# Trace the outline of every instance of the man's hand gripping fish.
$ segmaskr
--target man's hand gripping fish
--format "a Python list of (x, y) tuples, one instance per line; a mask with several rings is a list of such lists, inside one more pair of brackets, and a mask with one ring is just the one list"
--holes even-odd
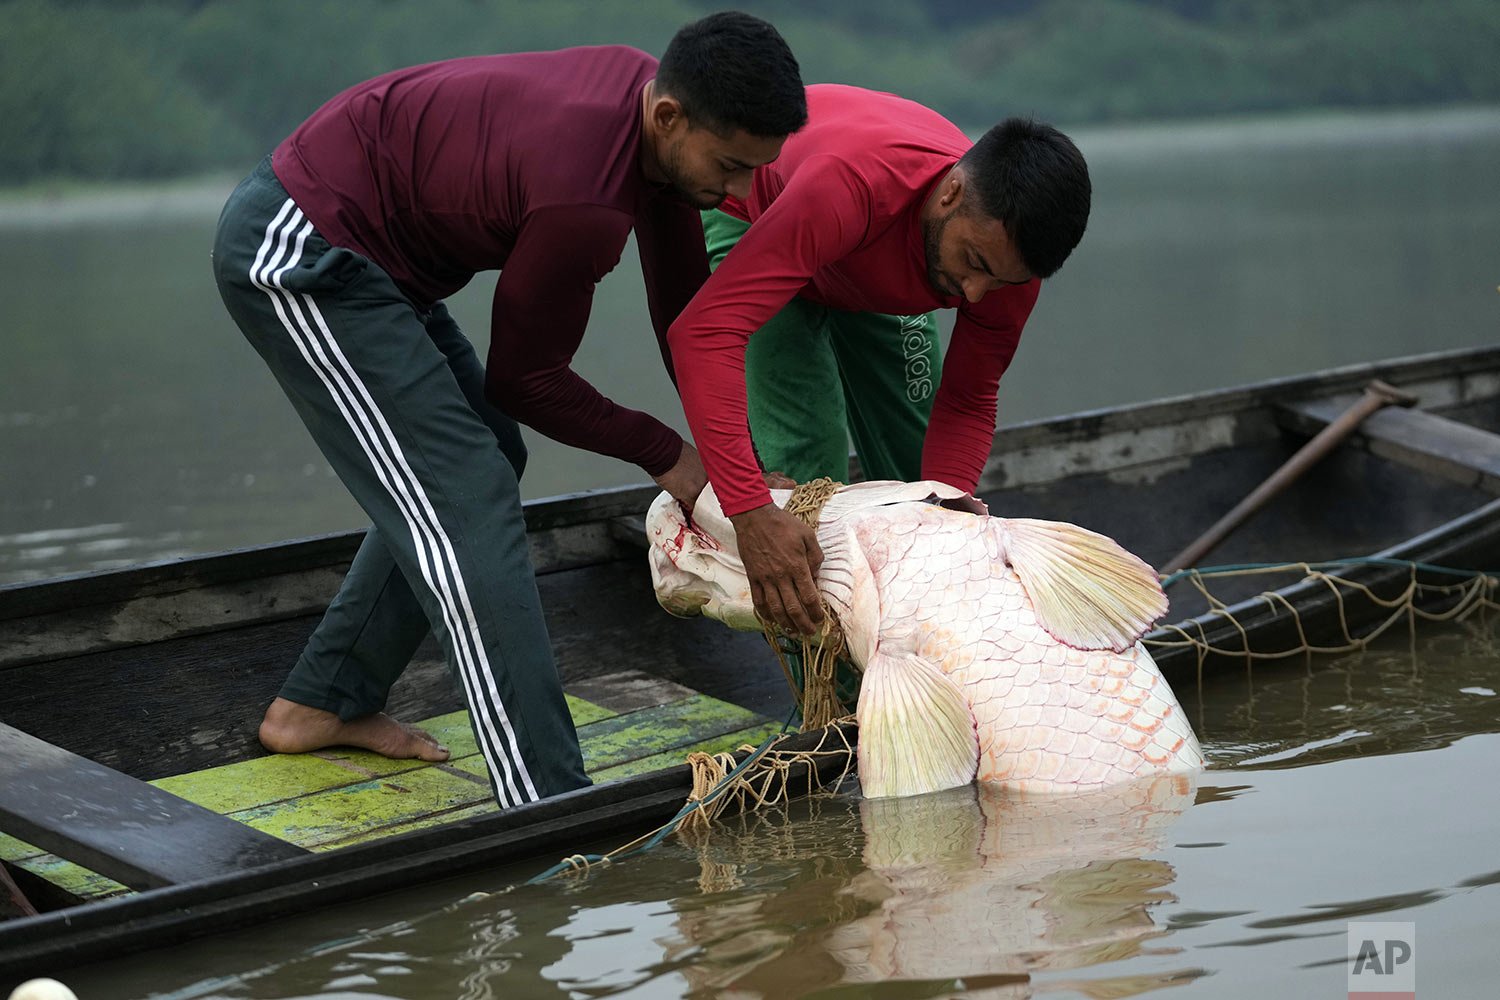
[[(825, 558), (817, 577), (819, 590), (842, 624), (848, 653), (864, 674), (856, 712), (860, 728), (858, 763), (863, 792), (871, 797), (919, 794), (980, 780), (1027, 792), (1093, 789), (1147, 775), (1196, 771), (1204, 759), (1185, 714), (1139, 638), (1167, 611), (1167, 600), (1152, 569), (1109, 538), (1068, 523), (987, 516), (969, 494), (935, 482), (876, 482), (843, 487), (824, 505), (817, 531)], [(646, 523), (655, 593), (663, 607), (677, 616), (706, 615), (740, 630), (761, 630), (730, 523), (709, 486), (698, 499), (690, 524), (680, 505), (663, 493), (651, 507)], [(775, 501), (784, 504), (789, 493), (773, 490)]]

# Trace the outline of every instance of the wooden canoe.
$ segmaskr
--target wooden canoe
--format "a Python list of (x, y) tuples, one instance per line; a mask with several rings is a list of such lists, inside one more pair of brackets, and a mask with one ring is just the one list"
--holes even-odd
[[(0, 921), (0, 989), (27, 976), (520, 859), (536, 859), (539, 870), (588, 842), (633, 836), (672, 817), (691, 789), (684, 752), (757, 743), (778, 728), (792, 702), (765, 642), (710, 622), (673, 620), (655, 605), (642, 551), (641, 515), (656, 491), (642, 486), (554, 498), (527, 504), (532, 554), (561, 672), (596, 785), (504, 814), (494, 809), (474, 757), (465, 754), (463, 705), (430, 641), (394, 691), (390, 711), (404, 719), (427, 720), (454, 743), (455, 760), (432, 768), (350, 752), (268, 758), (255, 742), (255, 725), (339, 582), (361, 538), (359, 531), (0, 589), (0, 835), (0, 862), (20, 893), (44, 912)], [(1203, 561), (1215, 565), (1352, 559), (1337, 574), (1368, 590), (1342, 590), (1317, 580), (1214, 579), (1228, 616), (1189, 587), (1172, 588), (1171, 626), (1153, 633), (1156, 658), (1180, 694), (1251, 652), (1272, 653), (1342, 638), (1389, 613), (1362, 594), (1398, 594), (1412, 583), (1453, 581), (1413, 562), (1473, 571), (1500, 568), (1500, 348), (1486, 348), (1407, 358), (1005, 427), (999, 432), (979, 490), (994, 514), (1070, 520), (1109, 535), (1159, 566), (1257, 487), (1379, 378), (1418, 397), (1415, 408), (1384, 408), (1233, 532)], [(1452, 596), (1422, 591), (1423, 600), (1452, 603)], [(0, 916), (11, 895), (0, 878)], [(1188, 634), (1219, 653), (1180, 642)]]

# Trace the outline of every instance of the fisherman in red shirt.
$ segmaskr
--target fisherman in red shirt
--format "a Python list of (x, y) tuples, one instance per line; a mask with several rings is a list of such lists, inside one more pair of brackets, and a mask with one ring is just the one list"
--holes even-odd
[[(517, 484), (526, 459), (517, 420), (562, 442), (636, 463), (669, 493), (691, 504), (707, 480), (695, 449), (653, 416), (615, 405), (569, 368), (587, 323), (594, 285), (617, 264), (629, 234), (636, 237), (654, 327), (666, 361), (665, 331), (709, 274), (698, 210), (749, 192), (752, 170), (776, 158), (786, 136), (806, 122), (805, 96), (796, 61), (774, 27), (748, 15), (724, 12), (682, 28), (660, 60), (619, 45), (459, 59), (391, 72), (337, 95), (302, 125), (230, 196), (213, 247), (215, 277), (231, 316), (271, 369), (338, 475), (373, 522), (347, 578), (261, 724), (260, 739), (272, 751), (301, 752), (337, 744), (362, 746), (390, 756), (442, 760), (449, 754), (429, 736), (382, 714), (388, 691), (425, 635), (435, 633), (461, 690), (500, 805), (519, 804), (588, 784), (539, 605)], [(442, 301), (485, 270), (498, 270), (488, 362), (481, 364)]]
[[(686, 418), (718, 498), (734, 526), (757, 612), (789, 632), (809, 635), (823, 616), (813, 580), (822, 557), (813, 531), (772, 503), (757, 459), (802, 481), (822, 475), (845, 479), (851, 429), (868, 478), (933, 479), (974, 491), (993, 440), (998, 382), (1010, 362), (1044, 277), (1055, 273), (1083, 236), (1092, 195), (1086, 164), (1073, 143), (1052, 127), (1023, 119), (1007, 119), (974, 143), (935, 111), (895, 96), (841, 85), (808, 87), (809, 124), (787, 140), (778, 159), (757, 169), (748, 197), (734, 197), (703, 217), (715, 273), (671, 327), (669, 338)], [(938, 308), (958, 308), (948, 358), (939, 365), (936, 324), (923, 314)]]

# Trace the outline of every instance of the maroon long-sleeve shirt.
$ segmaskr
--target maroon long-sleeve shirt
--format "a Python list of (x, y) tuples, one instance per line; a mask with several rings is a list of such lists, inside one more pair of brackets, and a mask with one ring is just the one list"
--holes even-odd
[(399, 70), (357, 85), (328, 101), (274, 151), (273, 169), (292, 197), (329, 243), (354, 249), (382, 267), (418, 304), (431, 304), (464, 287), (478, 272), (499, 269), (487, 366), (487, 395), (507, 414), (556, 440), (637, 464), (654, 476), (673, 466), (681, 447), (681, 436), (652, 416), (613, 403), (569, 368), (587, 325), (594, 287), (618, 262), (632, 228), (636, 235), (652, 321), (665, 360), (667, 329), (709, 274), (698, 212), (645, 179), (640, 164), (642, 89), (656, 74), (657, 60), (635, 48), (607, 46), (457, 59)]

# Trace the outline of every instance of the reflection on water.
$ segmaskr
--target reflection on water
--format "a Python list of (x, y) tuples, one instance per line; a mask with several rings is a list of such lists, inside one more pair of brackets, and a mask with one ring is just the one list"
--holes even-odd
[[(1500, 245), (1500, 189), (1492, 181), (1500, 146), (1500, 115), (1482, 110), (1081, 131), (1078, 142), (1090, 160), (1096, 195), (1088, 235), (1062, 272), (1048, 283), (999, 397), (1002, 423), (1158, 397), (1347, 363), (1491, 342), (1498, 308), (1493, 250)], [(6, 324), (0, 336), (0, 583), (358, 527), (363, 521), (261, 364), (226, 317), (210, 279), (208, 253), (218, 208), (234, 179), (174, 192), (128, 191), (95, 199), (0, 204), (0, 270), (5, 276)], [(649, 330), (637, 263), (631, 251), (598, 290), (577, 368), (622, 403), (654, 412), (680, 429), (685, 425)], [(644, 480), (642, 473), (622, 463), (563, 448), (535, 436), (523, 491), (530, 498)], [(483, 276), (451, 301), (455, 315), (483, 351), (493, 280)], [(37, 532), (86, 532), (90, 543), (27, 541)]]
[[(1030, 996), (1033, 972), (1071, 970), (1136, 957), (1160, 934), (1151, 912), (1172, 898), (1172, 866), (1154, 857), (1173, 821), (1193, 803), (1192, 777), (1166, 776), (1093, 794), (1061, 797), (1013, 796), (990, 786), (962, 788), (912, 798), (859, 801), (862, 867), (844, 879), (816, 881), (829, 896), (810, 899), (807, 893), (776, 895), (763, 902), (752, 923), (788, 928), (788, 939), (809, 908), (848, 915), (817, 934), (803, 934), (772, 952), (746, 947), (745, 938), (764, 938), (764, 931), (741, 932), (747, 913), (684, 916), (679, 930), (713, 962), (696, 964), (689, 981), (706, 995), (732, 989), (766, 997), (794, 995), (818, 986), (903, 981), (924, 996), (928, 990), (951, 991), (954, 981), (988, 986), (987, 997)], [(763, 837), (754, 835), (718, 847), (716, 865), (726, 857), (753, 864)], [(718, 959), (736, 952), (757, 957), (736, 963)], [(1168, 980), (1187, 981), (1197, 970), (1168, 973)], [(811, 979), (808, 971), (821, 967), (826, 982)]]
[[(846, 791), (722, 821), (703, 837), (679, 838), (583, 878), (524, 885), (549, 859), (77, 972), (79, 997), (288, 998), (731, 997), (1130, 997), (1170, 989), (1172, 997), (1344, 996), (1349, 921), (1415, 921), (1421, 942), (1419, 978), (1426, 996), (1480, 996), (1493, 992), (1493, 939), (1500, 930), (1500, 868), (1494, 848), (1500, 810), (1491, 775), (1500, 747), (1500, 622), (1438, 628), (1414, 647), (1394, 638), (1363, 654), (1212, 678), (1200, 695), (1182, 690), (1212, 766), (1194, 778), (1164, 777), (1084, 796), (1033, 797), (967, 787), (908, 799), (864, 800)], [(629, 839), (624, 831), (609, 843), (559, 845), (559, 852), (600, 852)]]

